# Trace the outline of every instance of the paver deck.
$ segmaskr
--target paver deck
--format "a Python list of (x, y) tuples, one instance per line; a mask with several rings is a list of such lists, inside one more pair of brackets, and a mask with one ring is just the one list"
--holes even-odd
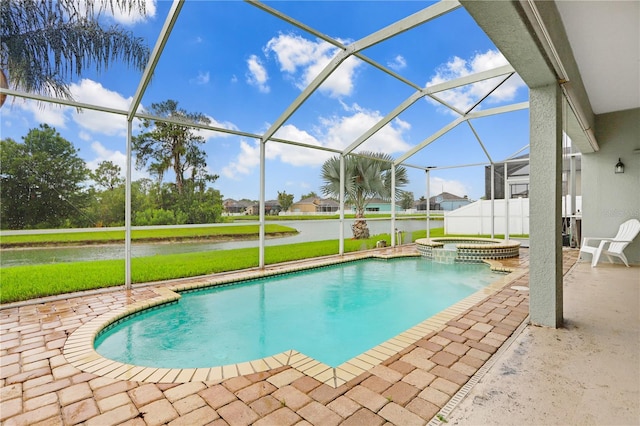
[[(68, 337), (83, 325), (106, 313), (158, 296), (157, 288), (175, 287), (175, 283), (158, 283), (148, 286), (69, 297), (20, 306), (3, 306), (0, 315), (0, 422), (4, 425), (64, 424), (107, 425), (123, 424), (128, 425), (239, 425), (243, 424), (280, 425), (308, 424), (323, 425), (427, 424), (490, 358), (528, 316), (528, 292), (511, 288), (515, 286), (528, 287), (528, 273), (521, 273), (495, 293), (449, 319), (437, 330), (430, 332), (378, 364), (335, 387), (287, 365), (256, 372), (238, 371), (230, 378), (207, 376), (206, 381), (192, 380), (199, 374), (195, 370), (186, 383), (161, 383), (178, 380), (160, 369), (150, 373), (132, 372), (128, 381), (103, 376), (110, 368), (96, 365), (92, 372), (83, 371), (70, 363), (62, 352)], [(501, 267), (528, 271), (528, 249), (522, 249), (519, 258), (501, 261)], [(577, 259), (577, 250), (565, 250), (564, 267), (566, 272)], [(182, 281), (192, 286), (204, 285), (210, 278)], [(283, 265), (267, 269), (269, 273), (292, 266)], [(401, 249), (410, 255), (415, 248), (409, 244)], [(378, 251), (391, 255), (393, 249)]]

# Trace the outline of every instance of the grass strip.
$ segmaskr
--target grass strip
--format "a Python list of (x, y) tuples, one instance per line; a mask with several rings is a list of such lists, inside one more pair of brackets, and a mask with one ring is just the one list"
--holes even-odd
[[(0, 303), (7, 303), (79, 291), (124, 285), (124, 260), (105, 260), (101, 261), (63, 263), (3, 268), (0, 277)], [(258, 263), (258, 247), (216, 251), (153, 256), (132, 259), (132, 282), (139, 283), (205, 275), (257, 267)], [(319, 241), (265, 247), (265, 264), (271, 264), (337, 254), (338, 250), (338, 240)], [(366, 240), (345, 240), (345, 252), (350, 252), (374, 248), (377, 241), (384, 239), (389, 243), (391, 237), (387, 234), (373, 236)], [(426, 231), (413, 232), (413, 239), (425, 237)], [(442, 229), (431, 231), (432, 236), (442, 235)]]
[[(238, 237), (259, 236), (259, 225), (238, 225), (235, 226), (180, 228), (173, 228), (146, 230), (132, 230), (132, 241), (152, 241), (190, 239), (205, 239), (231, 237)], [(124, 241), (125, 235), (124, 231), (84, 232), (66, 233), (62, 230), (60, 233), (44, 234), (2, 236), (0, 244), (3, 248), (19, 246), (31, 246), (61, 244), (79, 244), (120, 243)], [(265, 224), (265, 234), (294, 233), (298, 232), (293, 228), (276, 224)]]
[[(11, 267), (2, 269), (0, 273), (0, 303), (7, 303), (80, 291), (124, 285), (124, 260), (99, 261), (64, 263)], [(132, 259), (132, 282), (139, 283), (205, 275), (258, 267), (258, 247), (228, 250), (152, 256)], [(265, 247), (265, 264), (272, 264), (337, 254), (338, 250), (338, 239)], [(345, 240), (345, 252), (352, 252), (374, 248), (378, 240), (385, 240), (390, 243), (390, 234), (374, 235), (366, 240)], [(434, 228), (429, 235), (433, 237), (444, 237), (443, 228)], [(426, 231), (415, 231), (411, 233), (413, 241), (426, 236)], [(491, 237), (487, 235), (475, 235), (472, 237)]]
[[(340, 218), (339, 214), (325, 215), (311, 215), (305, 215), (265, 216), (265, 221), (277, 221), (300, 220), (335, 220)], [(259, 221), (259, 216), (255, 215), (245, 215), (243, 216), (224, 217), (231, 222), (254, 221)], [(425, 213), (416, 213), (412, 214), (396, 214), (396, 220), (425, 219)], [(389, 219), (391, 218), (391, 213), (370, 213), (368, 212), (365, 219), (376, 219), (380, 218)], [(444, 213), (440, 212), (431, 212), (431, 220), (444, 220)], [(355, 219), (355, 214), (345, 214), (344, 219)]]

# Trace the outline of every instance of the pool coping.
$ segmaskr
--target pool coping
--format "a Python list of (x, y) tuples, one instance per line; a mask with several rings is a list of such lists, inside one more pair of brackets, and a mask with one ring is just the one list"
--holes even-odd
[[(456, 262), (469, 263), (479, 263), (489, 259), (505, 259), (518, 257), (521, 244), (519, 241), (493, 238), (471, 237), (437, 237), (433, 238), (421, 238), (416, 240), (416, 248), (422, 255), (435, 261), (441, 263), (452, 263)], [(446, 248), (446, 243), (455, 244), (456, 249)]]
[[(416, 240), (416, 244), (433, 247), (442, 247), (446, 242), (457, 243), (457, 248), (472, 248), (470, 249), (478, 248), (483, 249), (489, 246), (497, 248), (519, 248), (521, 244), (519, 241), (513, 240), (507, 240), (496, 238), (472, 237), (434, 237), (430, 238), (420, 238)], [(477, 241), (475, 243), (470, 241)]]
[(103, 357), (94, 350), (94, 340), (103, 329), (121, 319), (144, 310), (180, 300), (180, 292), (191, 291), (250, 279), (254, 279), (365, 259), (387, 259), (403, 257), (419, 257), (420, 253), (396, 253), (386, 254), (369, 252), (346, 259), (330, 259), (309, 265), (294, 266), (283, 269), (258, 270), (241, 277), (223, 277), (206, 281), (179, 283), (166, 287), (152, 288), (158, 296), (154, 298), (135, 302), (101, 315), (84, 324), (74, 331), (65, 342), (62, 353), (69, 364), (82, 371), (111, 379), (153, 383), (217, 382), (234, 377), (263, 372), (281, 367), (288, 366), (331, 387), (336, 388), (394, 356), (429, 335), (446, 327), (446, 323), (452, 320), (489, 296), (494, 294), (527, 273), (526, 269), (504, 267), (500, 261), (484, 260), (494, 272), (508, 272), (487, 286), (403, 332), (349, 360), (337, 367), (331, 367), (293, 349), (259, 359), (241, 363), (205, 368), (187, 368), (183, 369), (148, 367), (126, 364)]

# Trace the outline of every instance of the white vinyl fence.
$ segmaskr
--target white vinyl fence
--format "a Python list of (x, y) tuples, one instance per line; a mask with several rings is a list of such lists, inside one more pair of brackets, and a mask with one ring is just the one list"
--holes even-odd
[[(446, 234), (459, 234), (484, 235), (491, 234), (491, 200), (480, 200), (473, 203), (445, 213), (444, 228)], [(529, 198), (509, 199), (509, 234), (529, 234)], [(505, 234), (505, 199), (494, 200), (494, 234)], [(563, 200), (563, 216), (567, 217), (571, 216), (571, 199), (567, 195)], [(576, 200), (577, 213), (581, 212), (581, 197), (577, 195)]]

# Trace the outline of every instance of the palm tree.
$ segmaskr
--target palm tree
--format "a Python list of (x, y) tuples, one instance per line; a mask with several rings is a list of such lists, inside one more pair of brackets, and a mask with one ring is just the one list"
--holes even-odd
[[(390, 200), (392, 195), (391, 190), (391, 169), (393, 162), (392, 157), (385, 153), (363, 152), (358, 155), (349, 155), (345, 157), (345, 202), (351, 203), (356, 208), (356, 221), (352, 227), (354, 239), (369, 238), (369, 231), (364, 216), (367, 204), (374, 198), (380, 198), (384, 200)], [(322, 167), (322, 178), (325, 183), (321, 189), (324, 195), (338, 197), (340, 193), (340, 156), (334, 156), (326, 161)], [(399, 188), (409, 183), (405, 167), (395, 167), (395, 179), (396, 187), (394, 196), (398, 197), (403, 191)]]
[[(104, 11), (117, 9), (123, 12), (139, 11), (145, 13), (145, 0), (0, 0), (0, 86), (26, 92), (72, 99), (68, 83), (70, 76), (82, 76), (83, 70), (92, 65), (99, 71), (106, 69), (111, 61), (120, 60), (143, 71), (149, 57), (149, 49), (142, 38), (134, 37), (132, 33), (117, 24), (104, 29), (98, 21)], [(0, 107), (4, 104), (7, 95), (1, 94)]]

